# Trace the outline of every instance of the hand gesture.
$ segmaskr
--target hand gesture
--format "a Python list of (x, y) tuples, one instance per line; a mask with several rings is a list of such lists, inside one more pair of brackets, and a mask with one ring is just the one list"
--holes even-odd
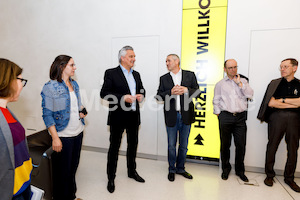
[(125, 95), (124, 97), (124, 101), (128, 103), (133, 103), (136, 99), (136, 97), (131, 95)]
[(139, 103), (143, 101), (144, 97), (144, 95), (140, 94), (135, 95), (136, 98)]
[(235, 75), (233, 79), (236, 84), (240, 87), (244, 86), (243, 85), (240, 79), (240, 75), (238, 74), (236, 75)]
[(187, 92), (188, 92), (188, 91), (187, 87), (177, 85), (175, 86), (171, 89), (171, 94), (174, 95), (182, 95)]

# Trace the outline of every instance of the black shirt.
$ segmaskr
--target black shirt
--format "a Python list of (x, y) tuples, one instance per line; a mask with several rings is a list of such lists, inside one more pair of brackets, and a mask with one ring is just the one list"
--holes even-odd
[[(286, 98), (296, 98), (300, 97), (300, 83), (298, 79), (296, 78), (289, 82), (284, 78), (283, 77), (275, 92), (273, 96), (274, 96), (275, 99)], [(287, 110), (299, 110), (299, 108), (295, 109), (284, 109)]]

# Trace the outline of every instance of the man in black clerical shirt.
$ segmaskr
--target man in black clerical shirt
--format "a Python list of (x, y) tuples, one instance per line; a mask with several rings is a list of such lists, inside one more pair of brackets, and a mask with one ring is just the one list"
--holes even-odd
[(275, 162), (275, 155), (279, 145), (284, 135), (287, 146), (287, 159), (284, 172), (284, 180), (295, 192), (300, 192), (300, 188), (294, 181), (294, 174), (296, 169), (297, 159), (297, 153), (299, 145), (300, 127), (300, 122), (299, 124), (300, 116), (300, 83), (298, 79), (294, 77), (296, 71), (298, 66), (298, 60), (291, 58), (289, 58), (282, 61), (280, 66), (280, 70), (282, 78), (272, 80), (268, 87), (263, 100), (257, 118), (268, 123), (268, 141), (266, 155), (265, 172), (267, 176), (264, 182), (267, 186), (273, 186), (273, 179), (275, 176), (274, 166)]

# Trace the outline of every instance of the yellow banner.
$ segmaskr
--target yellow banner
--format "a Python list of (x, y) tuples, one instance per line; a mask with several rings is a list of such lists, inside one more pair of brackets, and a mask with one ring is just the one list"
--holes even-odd
[(182, 40), (181, 65), (183, 69), (189, 70), (195, 72), (201, 92), (201, 98), (194, 99), (196, 116), (196, 122), (192, 124), (189, 139), (188, 153), (186, 154), (190, 157), (194, 157), (219, 159), (220, 151), (220, 141), (218, 123), (218, 119), (213, 113), (213, 107), (212, 102), (214, 94), (214, 87), (217, 82), (223, 78), (223, 67), (225, 52), (226, 29), (227, 13), (227, 0), (183, 0)]

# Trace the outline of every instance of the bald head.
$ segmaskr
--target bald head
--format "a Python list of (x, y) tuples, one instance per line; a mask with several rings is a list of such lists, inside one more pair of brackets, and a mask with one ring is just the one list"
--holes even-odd
[(225, 61), (224, 64), (224, 70), (229, 78), (232, 79), (236, 74), (237, 76), (237, 63), (235, 59), (229, 59)]

